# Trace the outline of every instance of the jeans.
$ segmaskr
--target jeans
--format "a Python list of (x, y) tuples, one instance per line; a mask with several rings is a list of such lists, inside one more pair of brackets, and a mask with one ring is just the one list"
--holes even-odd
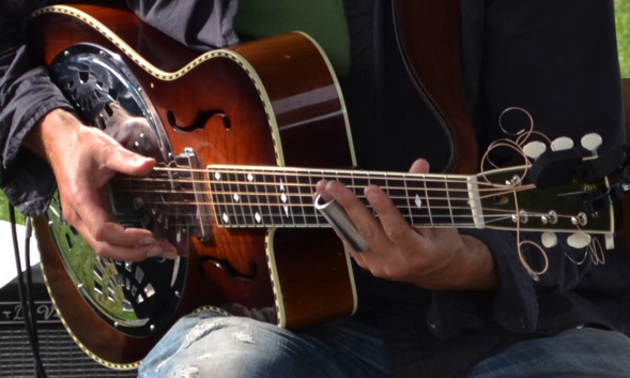
[[(211, 311), (206, 311), (181, 318), (144, 360), (139, 370), (139, 377), (218, 377), (225, 378), (272, 377), (277, 378), (288, 377), (354, 378), (389, 377), (386, 355), (378, 330), (350, 319), (337, 320), (296, 333), (272, 325), (247, 318), (227, 317)], [(564, 331), (557, 336), (520, 342), (481, 362), (464, 376), (468, 378), (531, 377), (543, 378), (608, 377), (630, 378), (630, 339), (621, 333), (587, 328)]]

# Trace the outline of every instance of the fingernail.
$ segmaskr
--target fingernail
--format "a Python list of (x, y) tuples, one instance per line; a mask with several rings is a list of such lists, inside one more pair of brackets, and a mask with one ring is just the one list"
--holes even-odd
[(365, 193), (365, 195), (369, 203), (370, 202), (372, 204), (378, 203), (380, 201), (380, 197), (379, 194), (371, 190), (366, 190)]
[(162, 248), (158, 246), (150, 249), (147, 252), (147, 257), (154, 257), (163, 255), (164, 252)]
[(174, 260), (178, 258), (178, 254), (173, 252), (168, 252), (163, 254), (163, 257), (170, 260)]
[(147, 237), (140, 239), (139, 243), (142, 245), (147, 245), (151, 244), (156, 243), (157, 240), (154, 237), (150, 236), (152, 237)]

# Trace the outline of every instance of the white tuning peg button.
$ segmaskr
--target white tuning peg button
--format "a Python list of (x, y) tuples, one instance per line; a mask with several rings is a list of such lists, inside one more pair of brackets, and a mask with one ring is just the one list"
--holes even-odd
[(547, 248), (551, 248), (557, 245), (557, 238), (554, 232), (544, 232), (541, 236), (541, 241), (543, 245)]
[(614, 235), (612, 234), (606, 234), (605, 237), (605, 246), (606, 250), (613, 250), (615, 247)]
[(602, 138), (599, 134), (595, 133), (591, 133), (584, 135), (581, 140), (581, 144), (583, 148), (589, 151), (594, 153), (601, 145), (602, 143)]
[(567, 242), (570, 246), (576, 249), (580, 249), (584, 248), (590, 244), (592, 239), (590, 235), (583, 232), (578, 232), (573, 234), (568, 237)]
[(568, 150), (572, 148), (573, 148), (574, 144), (573, 140), (571, 138), (567, 137), (560, 137), (551, 142), (551, 147), (553, 151), (556, 151)]
[(539, 141), (533, 141), (529, 143), (528, 143), (523, 147), (523, 151), (525, 155), (529, 157), (529, 158), (536, 159), (545, 152), (547, 148), (545, 144)]

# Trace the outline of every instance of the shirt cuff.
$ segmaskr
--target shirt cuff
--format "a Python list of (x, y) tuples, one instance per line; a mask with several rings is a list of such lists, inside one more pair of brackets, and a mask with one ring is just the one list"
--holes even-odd
[(496, 292), (470, 291), (456, 291), (433, 292), (427, 318), (429, 328), (439, 339), (448, 339), (466, 329), (475, 328), (481, 328), (496, 324), (512, 332), (519, 333), (525, 333), (532, 332), (536, 329), (539, 311), (533, 279), (522, 265), (514, 236), (510, 232), (494, 230), (462, 230), (461, 233), (477, 237), (487, 245), (494, 258), (500, 279), (500, 286)]

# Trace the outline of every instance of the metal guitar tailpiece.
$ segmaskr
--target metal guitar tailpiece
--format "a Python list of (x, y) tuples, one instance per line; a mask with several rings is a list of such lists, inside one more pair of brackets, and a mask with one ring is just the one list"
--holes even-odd
[(344, 210), (334, 199), (324, 203), (324, 199), (319, 194), (314, 201), (315, 208), (320, 212), (343, 239), (357, 252), (362, 252), (369, 249), (369, 245), (359, 233), (351, 220)]

